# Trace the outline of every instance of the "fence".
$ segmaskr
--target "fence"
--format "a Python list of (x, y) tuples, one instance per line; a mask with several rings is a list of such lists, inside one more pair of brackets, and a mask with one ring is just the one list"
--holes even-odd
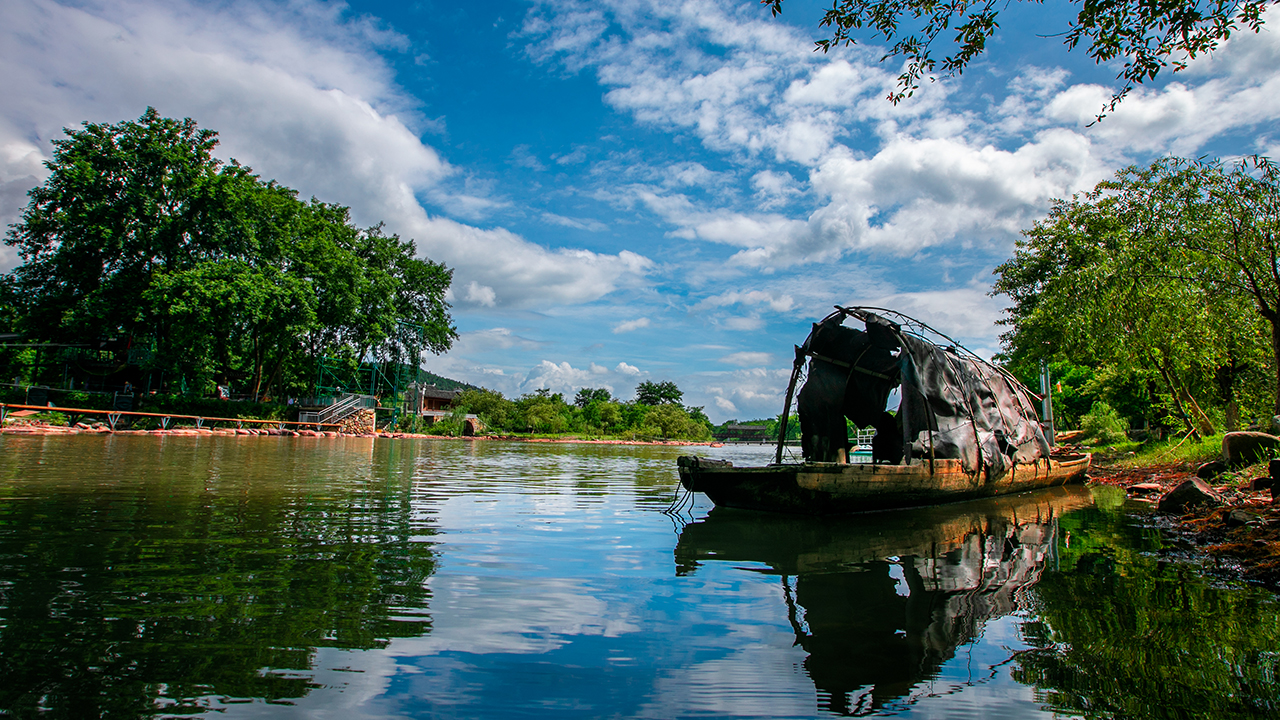
[(120, 419), (136, 417), (143, 418), (160, 418), (161, 429), (168, 429), (173, 420), (187, 420), (194, 421), (197, 428), (203, 428), (207, 422), (210, 427), (218, 423), (232, 423), (242, 429), (245, 423), (256, 423), (273, 427), (282, 430), (289, 426), (297, 426), (319, 430), (325, 427), (336, 429), (340, 426), (335, 423), (269, 420), (262, 419), (213, 417), (158, 413), (152, 413), (58, 407), (20, 404), (0, 404), (0, 425), (4, 422), (11, 410), (32, 410), (40, 412), (56, 412), (70, 415), (69, 425), (74, 425), (81, 415), (105, 415), (110, 428), (114, 431)]

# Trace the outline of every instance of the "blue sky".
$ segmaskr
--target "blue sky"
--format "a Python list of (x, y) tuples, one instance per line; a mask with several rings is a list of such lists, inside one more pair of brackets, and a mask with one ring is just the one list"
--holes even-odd
[[(884, 100), (900, 71), (872, 44), (824, 54), (811, 52), (824, 2), (787, 0), (778, 20), (752, 0), (593, 0), (379, 3), (5, 0), (0, 15), (0, 223), (14, 223), (62, 127), (137, 118), (148, 105), (221, 132), (220, 158), (235, 158), (309, 196), (349, 205), (362, 225), (380, 221), (455, 270), (451, 301), (461, 337), (452, 352), (424, 361), (429, 370), (515, 395), (545, 387), (571, 395), (579, 387), (605, 387), (627, 400), (641, 380), (673, 380), (715, 420), (763, 417), (779, 413), (793, 344), (836, 303), (888, 306), (919, 317), (985, 355), (998, 351), (1000, 300), (988, 297), (992, 268), (1009, 256), (1018, 233), (1044, 214), (1051, 201), (1091, 187), (1121, 167), (1170, 153), (1187, 156), (1272, 155), (1280, 145), (1280, 34), (1242, 35), (1180, 73), (1138, 90), (1101, 124), (1087, 126), (1114, 88), (1115, 67), (1100, 67), (1048, 36), (1065, 30), (1073, 4), (1012, 4), (988, 53), (961, 77), (932, 83), (896, 108)], [(17, 257), (2, 248), (0, 270), (13, 268)]]

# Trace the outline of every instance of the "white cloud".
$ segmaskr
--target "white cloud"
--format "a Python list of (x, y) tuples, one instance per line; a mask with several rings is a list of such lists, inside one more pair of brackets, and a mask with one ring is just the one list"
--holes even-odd
[(627, 333), (635, 330), (649, 327), (651, 323), (650, 318), (638, 318), (621, 322), (615, 325), (612, 332), (615, 334)]
[(544, 212), (541, 217), (545, 223), (594, 232), (601, 232), (607, 230), (607, 226), (597, 220), (586, 218), (577, 218), (567, 217), (547, 212)]
[(575, 367), (567, 361), (556, 362), (544, 360), (533, 367), (517, 385), (518, 393), (526, 393), (545, 388), (554, 393), (561, 393), (569, 400), (581, 387), (606, 388), (616, 397), (628, 397), (642, 373), (638, 368), (622, 363), (612, 370), (593, 363), (586, 369)]
[(516, 334), (510, 328), (497, 327), (484, 330), (466, 332), (462, 332), (452, 348), (452, 352), (471, 355), (492, 351), (503, 351), (513, 349), (535, 349), (541, 346), (539, 342)]
[(345, 6), (302, 0), (282, 6), (243, 2), (215, 5), (104, 0), (73, 7), (46, 0), (16, 0), (0, 5), (0, 93), (7, 99), (0, 115), (0, 221), (12, 222), (32, 172), (62, 128), (85, 120), (111, 122), (138, 117), (148, 104), (169, 116), (189, 116), (221, 133), (219, 156), (239, 158), (264, 176), (298, 189), (301, 194), (351, 206), (357, 223), (386, 222), (389, 230), (416, 241), (420, 252), (454, 268), (459, 302), (481, 307), (583, 302), (596, 299), (621, 286), (641, 282), (651, 263), (635, 253), (604, 254), (572, 249), (547, 249), (502, 228), (482, 229), (428, 214), (418, 198), (430, 198), (460, 217), (478, 219), (506, 202), (488, 196), (466, 176), (460, 189), (450, 185), (461, 175), (413, 130), (420, 122), (378, 51), (405, 48), (407, 40), (367, 20), (344, 18)]
[(735, 414), (739, 420), (753, 419), (777, 416), (781, 411), (783, 398), (790, 375), (790, 368), (771, 368), (757, 367), (721, 373), (713, 373), (702, 376), (700, 392), (694, 394), (700, 399), (704, 397), (710, 400), (712, 406), (721, 412), (715, 413), (724, 419)]
[[(927, 84), (911, 99), (894, 107), (882, 98), (895, 81), (895, 69), (877, 62), (878, 48), (867, 46), (825, 54), (812, 53), (810, 36), (750, 8), (703, 0), (639, 8), (626, 0), (579, 3), (567, 1), (539, 4), (525, 28), (539, 59), (594, 70), (611, 104), (642, 122), (690, 134), (748, 174), (755, 193), (753, 209), (740, 208), (722, 194), (704, 201), (673, 192), (674, 184), (633, 189), (634, 197), (672, 226), (673, 237), (737, 246), (734, 266), (771, 270), (801, 263), (827, 262), (858, 251), (906, 255), (935, 246), (992, 242), (1005, 246), (1046, 209), (1050, 201), (1089, 188), (1143, 153), (1197, 154), (1207, 141), (1231, 131), (1275, 122), (1280, 115), (1280, 35), (1269, 27), (1260, 35), (1238, 34), (1212, 57), (1196, 60), (1181, 82), (1137, 90), (1103, 123), (1087, 128), (1112, 90), (1092, 85), (1068, 85), (1069, 74), (1062, 68), (1027, 67), (1009, 79), (1005, 97), (975, 110), (958, 110), (946, 102), (964, 89), (960, 80)], [(800, 193), (784, 166), (759, 169), (771, 161), (809, 167), (811, 189), (823, 203), (804, 218), (772, 212)], [(880, 143), (845, 142), (844, 134), (874, 134)], [(1275, 143), (1259, 136), (1256, 151)]]
[(921, 321), (965, 345), (974, 344), (969, 348), (977, 353), (979, 344), (992, 345), (1006, 299), (989, 297), (987, 285), (971, 284), (963, 287), (895, 293), (867, 299), (862, 305), (891, 308)]
[(731, 290), (703, 299), (695, 307), (699, 309), (706, 308), (726, 307), (736, 305), (760, 307), (767, 307), (776, 312), (784, 313), (792, 310), (796, 305), (791, 293), (775, 290), (753, 290), (747, 291)]
[(481, 285), (473, 280), (468, 284), (466, 292), (464, 296), (466, 301), (470, 303), (487, 307), (492, 307), (495, 303), (496, 293), (493, 288)]
[(762, 366), (770, 364), (774, 358), (772, 353), (764, 352), (742, 351), (725, 356), (719, 359), (724, 363), (746, 367), (755, 366)]
[(789, 173), (770, 170), (763, 170), (752, 176), (751, 183), (756, 191), (755, 196), (762, 209), (770, 209), (785, 204), (793, 198), (802, 194), (801, 190), (795, 180)]
[(727, 329), (735, 331), (754, 331), (762, 329), (766, 323), (758, 315), (748, 315), (750, 316), (729, 317), (723, 320), (722, 325)]

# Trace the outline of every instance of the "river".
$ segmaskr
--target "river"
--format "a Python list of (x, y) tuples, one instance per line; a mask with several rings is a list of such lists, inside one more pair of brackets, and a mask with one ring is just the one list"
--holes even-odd
[(1068, 716), (1145, 718), (1250, 717), (1280, 712), (1280, 606), (1271, 592), (1209, 580), (1194, 563), (1170, 561), (1150, 520), (1110, 488), (1062, 490), (1006, 500), (820, 520), (712, 508), (704, 497), (679, 492), (674, 460), (690, 452), (754, 464), (768, 461), (769, 447), (694, 448), (343, 438), (80, 436), (0, 436), (0, 715), (69, 717), (602, 718), (903, 716), (1013, 718)]

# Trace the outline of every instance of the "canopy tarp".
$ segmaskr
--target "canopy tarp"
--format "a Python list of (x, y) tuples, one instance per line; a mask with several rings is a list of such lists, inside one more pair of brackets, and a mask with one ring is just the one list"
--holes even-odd
[(903, 346), (900, 366), (903, 401), (899, 409), (899, 416), (910, 451), (910, 457), (959, 459), (967, 473), (983, 472), (989, 478), (999, 477), (1014, 463), (1031, 463), (1051, 453), (1027, 389), (1003, 371), (975, 357), (962, 356), (954, 348), (943, 348), (911, 333), (903, 332), (900, 336)]

